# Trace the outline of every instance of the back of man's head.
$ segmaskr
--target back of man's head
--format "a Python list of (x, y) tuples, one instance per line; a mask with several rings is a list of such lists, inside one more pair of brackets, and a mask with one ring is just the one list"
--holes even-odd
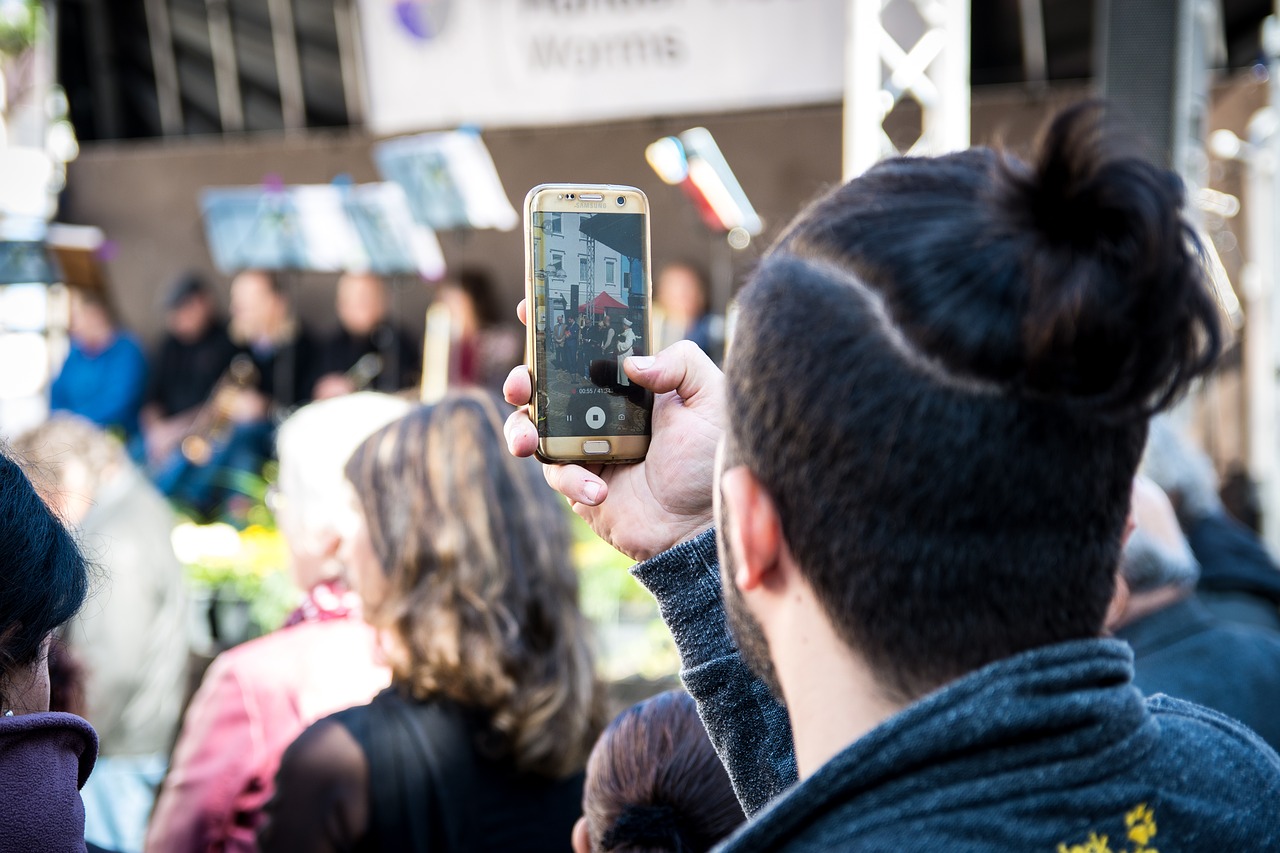
[(1076, 108), (1053, 121), (1030, 165), (989, 150), (887, 161), (817, 202), (793, 223), (744, 289), (735, 342), (727, 367), (731, 427), (727, 458), (750, 468), (776, 503), (788, 546), (842, 639), (863, 656), (886, 690), (908, 700), (990, 662), (1042, 645), (1099, 634), (1112, 593), (1132, 479), (1142, 452), (1148, 415), (1168, 402), (1209, 365), (1218, 348), (1216, 317), (1181, 212), (1182, 192), (1175, 177), (1114, 149), (1094, 109)]

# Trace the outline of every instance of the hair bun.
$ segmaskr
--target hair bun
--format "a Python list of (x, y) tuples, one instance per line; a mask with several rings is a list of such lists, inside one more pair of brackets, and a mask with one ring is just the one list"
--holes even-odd
[(1165, 406), (1214, 361), (1221, 343), (1217, 308), (1208, 292), (1198, 241), (1182, 215), (1183, 191), (1180, 178), (1137, 157), (1106, 131), (1101, 104), (1086, 101), (1061, 113), (1048, 126), (1029, 165), (1010, 157), (1002, 158), (994, 186), (995, 200), (1014, 239), (1021, 245), (1021, 265), (1027, 287), (1021, 334), (1025, 368), (1019, 380), (1027, 390), (1075, 403), (1092, 411), (1119, 416), (1147, 415)]
[(680, 831), (675, 810), (667, 804), (627, 804), (619, 815), (614, 824), (601, 841), (601, 847), (606, 851), (629, 848), (655, 848), (677, 850), (681, 848)]

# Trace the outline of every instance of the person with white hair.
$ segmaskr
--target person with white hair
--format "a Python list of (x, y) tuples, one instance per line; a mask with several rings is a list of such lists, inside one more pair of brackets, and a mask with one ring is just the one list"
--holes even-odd
[(389, 670), (376, 656), (376, 634), (361, 618), (358, 598), (349, 591), (339, 553), (354, 510), (342, 472), (347, 459), (366, 437), (410, 410), (408, 401), (383, 394), (359, 393), (313, 404), (298, 411), (281, 426), (278, 434), (279, 480), (270, 502), (289, 546), (294, 583), (307, 592), (300, 606), (281, 629), (222, 653), (211, 665), (188, 710), (147, 837), (147, 850), (256, 850), (254, 838), (261, 810), (273, 793), (274, 779), (283, 750), (310, 724), (330, 713), (367, 702), (390, 682)]
[(1280, 748), (1280, 717), (1274, 712), (1280, 705), (1280, 638), (1271, 632), (1249, 626), (1230, 624), (1215, 617), (1194, 594), (1200, 568), (1182, 532), (1170, 501), (1156, 484), (1140, 476), (1135, 482), (1132, 505), (1133, 531), (1123, 551), (1117, 595), (1110, 612), (1108, 626), (1118, 638), (1129, 641), (1134, 653), (1134, 683), (1146, 696), (1161, 693), (1200, 704), (1243, 722), (1275, 748)]

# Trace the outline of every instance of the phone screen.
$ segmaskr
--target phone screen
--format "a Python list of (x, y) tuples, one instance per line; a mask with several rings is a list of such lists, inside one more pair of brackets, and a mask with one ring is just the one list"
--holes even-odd
[(538, 430), (543, 437), (649, 435), (652, 394), (630, 382), (620, 366), (626, 357), (650, 354), (648, 307), (649, 303), (645, 215), (640, 213), (594, 213), (535, 211), (531, 213), (533, 286), (536, 306), (536, 355), (538, 366)]

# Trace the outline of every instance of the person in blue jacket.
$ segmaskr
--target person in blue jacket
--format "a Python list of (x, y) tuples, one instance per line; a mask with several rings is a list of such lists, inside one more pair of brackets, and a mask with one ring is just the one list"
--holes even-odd
[(1196, 592), (1202, 604), (1218, 618), (1228, 622), (1280, 632), (1280, 568), (1259, 535), (1228, 513), (1220, 496), (1218, 478), (1212, 460), (1170, 421), (1168, 415), (1153, 419), (1142, 466), (1143, 473), (1165, 492), (1177, 512), (1178, 520), (1201, 570)]
[(81, 416), (105, 429), (117, 431), (124, 440), (132, 439), (139, 431), (139, 414), (146, 388), (147, 372), (146, 357), (136, 338), (120, 328), (111, 308), (101, 294), (78, 290), (72, 293), (69, 330), (71, 343), (68, 356), (51, 388), (50, 406), (52, 411), (64, 411)]
[[(1280, 757), (1247, 728), (1211, 710), (1135, 688), (1131, 648), (1104, 635), (1148, 420), (1209, 368), (1220, 348), (1220, 334), (1176, 177), (1130, 154), (1103, 130), (1099, 111), (1085, 104), (1054, 118), (1030, 161), (987, 149), (885, 161), (811, 205), (786, 229), (739, 295), (740, 314), (725, 376), (687, 342), (625, 365), (633, 381), (656, 392), (652, 445), (642, 463), (609, 467), (547, 466), (546, 477), (600, 534), (642, 563), (633, 571), (655, 596), (681, 653), (683, 678), (750, 819), (723, 851), (1038, 851), (1111, 853), (1280, 849)], [(523, 408), (506, 425), (511, 452), (531, 455), (538, 435)], [(510, 403), (528, 403), (528, 372), (515, 371), (504, 388)]]
[(1111, 611), (1109, 623), (1116, 636), (1130, 644), (1134, 653), (1134, 683), (1147, 695), (1162, 693), (1209, 707), (1245, 724), (1276, 750), (1280, 745), (1280, 636), (1274, 631), (1221, 618), (1203, 601), (1195, 588), (1201, 569), (1183, 534), (1168, 498), (1152, 481), (1140, 476), (1135, 484), (1133, 500), (1134, 531), (1125, 546), (1121, 568), (1122, 591)]

